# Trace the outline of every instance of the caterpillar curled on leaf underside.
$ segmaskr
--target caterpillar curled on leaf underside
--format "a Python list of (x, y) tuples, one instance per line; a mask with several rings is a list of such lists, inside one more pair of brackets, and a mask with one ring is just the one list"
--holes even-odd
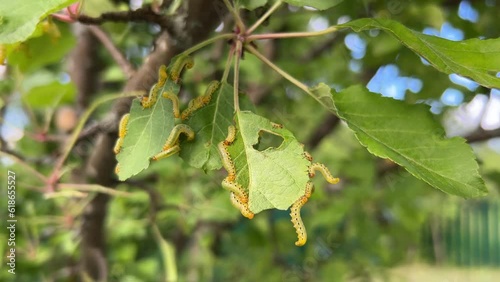
[(301, 218), (300, 212), (303, 205), (307, 202), (309, 197), (310, 197), (312, 192), (313, 186), (312, 182), (309, 181), (306, 185), (306, 190), (304, 195), (302, 196), (291, 206), (290, 211), (291, 221), (296, 231), (298, 238), (294, 245), (298, 246), (302, 246), (306, 243), (307, 239), (307, 233), (305, 227)]
[(188, 105), (188, 108), (183, 111), (181, 115), (181, 119), (185, 120), (189, 118), (195, 111), (207, 105), (211, 100), (214, 93), (216, 92), (220, 85), (220, 81), (212, 81), (208, 86), (204, 94), (204, 95), (198, 97), (190, 101)]
[(310, 178), (314, 177), (316, 173), (315, 171), (320, 171), (324, 177), (329, 183), (334, 184), (338, 183), (339, 182), (339, 178), (336, 178), (332, 176), (332, 175), (326, 166), (322, 164), (318, 163), (314, 163), (310, 165), (309, 170), (309, 176)]
[(130, 115), (131, 114), (125, 114), (121, 119), (119, 123), (118, 139), (117, 140), (114, 147), (114, 153), (117, 154), (119, 153), (123, 144), (123, 140), (127, 132), (127, 127)]
[(255, 216), (254, 215), (250, 210), (248, 207), (248, 205), (242, 202), (240, 198), (235, 195), (235, 194), (231, 192), (230, 194), (230, 198), (231, 202), (235, 208), (236, 207), (239, 210), (243, 216), (249, 219), (251, 219)]
[(149, 108), (155, 104), (157, 100), (158, 96), (158, 94), (164, 86), (168, 78), (167, 68), (163, 65), (162, 65), (159, 70), (158, 75), (158, 81), (151, 89), (148, 96), (142, 98), (141, 100), (141, 104), (143, 108)]
[(170, 73), (172, 80), (176, 83), (180, 82), (179, 81), (180, 76), (184, 68), (189, 69), (191, 69), (194, 65), (194, 60), (189, 56), (181, 56), (174, 62), (172, 67), (171, 68)]

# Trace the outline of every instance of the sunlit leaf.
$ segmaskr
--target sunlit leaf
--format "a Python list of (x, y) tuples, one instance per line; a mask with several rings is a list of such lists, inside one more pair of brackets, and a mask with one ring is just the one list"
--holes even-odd
[(478, 172), (478, 166), (471, 148), (463, 138), (456, 137), (447, 139), (441, 126), (433, 117), (426, 105), (409, 105), (403, 102), (371, 93), (365, 88), (361, 86), (352, 86), (338, 93), (333, 92), (326, 84), (321, 84), (310, 90), (313, 94), (324, 100), (329, 96), (334, 105), (326, 107), (344, 120), (355, 133), (359, 141), (373, 154), (382, 158), (388, 158), (406, 168), (410, 173), (434, 187), (451, 194), (464, 197), (476, 197), (485, 195), (487, 190), (483, 181)]
[(26, 40), (34, 31), (39, 21), (46, 17), (46, 16), (63, 8), (77, 1), (75, 0), (45, 0), (41, 1), (37, 0), (25, 0), (21, 1), (1, 1), (0, 6), (0, 44), (10, 44)]
[[(234, 161), (237, 173), (236, 181), (249, 191), (249, 207), (252, 212), (257, 213), (263, 210), (274, 208), (284, 210), (288, 209), (296, 200), (304, 194), (306, 185), (309, 180), (307, 170), (310, 163), (303, 155), (304, 149), (291, 132), (284, 128), (275, 128), (269, 120), (247, 111), (237, 112), (237, 126), (238, 130), (235, 142), (228, 150)], [(284, 139), (279, 147), (271, 147), (261, 151), (254, 148), (259, 142), (259, 136), (264, 132), (280, 137)]]
[(500, 38), (492, 39), (472, 39), (461, 41), (452, 41), (434, 36), (424, 34), (407, 28), (398, 22), (387, 19), (358, 19), (338, 26), (341, 27), (348, 27), (357, 32), (376, 28), (384, 30), (395, 37), (414, 52), (426, 59), (430, 64), (440, 71), (449, 74), (455, 73), (472, 79), (481, 85), (492, 88), (500, 88), (500, 78), (496, 77), (496, 73), (500, 71)]

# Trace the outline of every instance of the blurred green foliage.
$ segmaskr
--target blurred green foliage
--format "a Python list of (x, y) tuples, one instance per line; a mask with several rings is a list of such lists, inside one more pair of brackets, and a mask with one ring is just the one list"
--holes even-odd
[[(154, 163), (131, 181), (119, 184), (116, 188), (132, 195), (111, 197), (106, 222), (109, 281), (164, 281), (170, 274), (173, 261), (180, 281), (369, 281), (377, 277), (387, 278), (387, 269), (405, 263), (423, 260), (434, 261), (433, 241), (429, 239), (429, 225), (435, 217), (455, 221), (465, 200), (443, 194), (399, 168), (382, 173), (380, 167), (387, 163), (369, 154), (346, 125), (342, 123), (311, 152), (317, 161), (327, 164), (334, 175), (342, 179), (341, 184), (333, 186), (314, 179), (316, 191), (301, 212), (310, 238), (301, 249), (294, 246), (296, 235), (286, 211), (265, 211), (250, 221), (244, 218), (230, 204), (228, 194), (220, 185), (225, 171), (204, 172), (190, 167), (177, 156)], [(67, 81), (66, 57), (77, 41), (67, 24), (53, 23), (61, 33), (57, 36), (41, 31), (9, 51), (7, 76), (0, 80), (0, 99), (8, 107), (20, 101), (30, 121), (24, 129), (24, 137), (8, 149), (24, 157), (24, 162), (43, 175), (49, 176), (62, 146), (58, 138), (39, 139), (45, 136), (67, 136), (59, 131), (53, 117), (61, 106), (75, 107), (76, 93), (74, 84)], [(1, 182), (6, 183), (7, 169), (17, 173), (16, 214), (18, 222), (16, 242), (16, 277), (1, 269), (0, 281), (73, 281), (78, 272), (81, 214), (96, 193), (81, 194), (53, 193), (26, 167), (2, 158)], [(264, 44), (275, 63), (311, 86), (323, 82), (330, 86), (346, 87), (356, 83), (367, 84), (380, 65), (393, 64), (398, 66), (401, 75), (415, 77), (423, 80), (423, 89), (417, 94), (407, 91), (405, 100), (412, 103), (428, 99), (438, 100), (445, 89), (452, 86), (464, 90), (466, 103), (476, 94), (490, 91), (483, 87), (474, 92), (453, 84), (447, 76), (421, 63), (420, 58), (385, 33), (360, 32), (367, 45), (366, 55), (360, 61), (361, 71), (350, 71), (351, 53), (343, 43), (346, 33), (312, 39), (285, 39)], [(487, 5), (493, 1), (472, 1), (480, 16), (476, 24), (457, 17), (458, 2), (436, 0), (400, 1), (401, 9), (394, 10), (389, 1), (363, 1), (344, 1), (328, 11), (314, 11), (286, 7), (277, 11), (263, 29), (282, 32), (307, 30), (310, 20), (320, 17), (333, 24), (347, 17), (351, 19), (368, 16), (391, 18), (417, 31), (427, 27), (440, 28), (445, 21), (463, 31), (465, 38), (496, 38), (500, 36), (499, 21), (500, 5)], [(260, 98), (256, 112), (285, 125), (304, 143), (329, 114), (324, 108), (248, 54), (242, 64), (242, 92), (249, 93), (257, 87), (269, 87), (269, 94)], [(140, 65), (158, 31), (152, 26), (144, 23), (108, 24), (102, 26), (133, 64)], [(202, 94), (199, 81), (211, 81), (210, 73), (220, 70), (226, 57), (212, 59), (215, 49), (208, 48), (196, 54), (196, 65), (183, 79), (182, 100)], [(500, 188), (500, 154), (485, 143), (473, 145), (489, 192), (488, 201), (497, 202)], [(60, 182), (73, 182), (84, 166), (83, 160), (94, 147), (96, 140), (84, 139), (73, 149)], [(100, 95), (118, 90), (126, 82), (109, 55), (103, 49), (100, 54), (105, 68)], [(84, 11), (94, 16), (110, 9), (122, 10), (108, 1), (85, 1)], [(108, 103), (93, 114), (91, 123), (99, 121), (112, 107)], [(6, 203), (2, 195), (0, 219), (5, 222)], [(7, 233), (0, 231), (0, 242), (6, 242)], [(0, 253), (7, 254), (7, 246), (1, 243)], [(156, 236), (155, 225), (163, 238)], [(0, 193), (7, 195), (3, 184)]]

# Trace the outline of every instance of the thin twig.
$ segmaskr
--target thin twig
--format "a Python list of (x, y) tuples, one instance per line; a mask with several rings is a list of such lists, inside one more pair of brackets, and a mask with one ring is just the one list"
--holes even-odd
[(135, 72), (135, 70), (131, 63), (129, 62), (118, 48), (113, 42), (111, 38), (98, 26), (89, 26), (90, 31), (100, 40), (103, 45), (109, 52), (112, 57), (116, 62), (122, 70), (126, 77), (128, 78), (132, 77)]
[(235, 52), (234, 74), (234, 82), (233, 80), (234, 86), (234, 103), (235, 111), (238, 112), (240, 111), (239, 102), (239, 89), (238, 91), (239, 85), (239, 66), (241, 58), (242, 50), (242, 42), (238, 40), (236, 43)]
[(308, 37), (312, 37), (324, 35), (337, 31), (339, 28), (336, 26), (332, 26), (328, 28), (320, 31), (310, 32), (299, 32), (277, 33), (271, 33), (259, 34), (249, 35), (247, 38), (247, 42), (250, 42), (254, 40), (267, 39), (291, 38)]
[(229, 0), (223, 0), (224, 3), (229, 11), (233, 16), (237, 26), (238, 26), (241, 32), (244, 32), (246, 27), (245, 26), (241, 18), (237, 9), (229, 3)]
[(48, 182), (47, 181), (47, 177), (46, 177), (37, 171), (21, 159), (11, 154), (1, 151), (0, 152), (0, 156), (8, 158), (12, 160), (20, 165), (32, 174), (38, 178), (44, 183)]
[(246, 32), (246, 34), (250, 34), (257, 28), (277, 9), (278, 9), (282, 2), (281, 0), (278, 0), (268, 11), (251, 26)]

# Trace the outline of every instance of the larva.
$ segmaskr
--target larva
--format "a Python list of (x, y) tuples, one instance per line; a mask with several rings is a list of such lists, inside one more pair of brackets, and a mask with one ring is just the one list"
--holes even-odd
[(313, 161), (313, 158), (311, 154), (306, 151), (305, 150), (303, 154), (306, 159), (311, 162)]
[(168, 78), (167, 67), (164, 65), (163, 65), (159, 68), (158, 79), (157, 86), (160, 88), (164, 86)]
[(215, 81), (210, 82), (204, 94), (204, 95), (198, 97), (194, 99), (188, 104), (188, 108), (182, 112), (181, 117), (181, 119), (185, 120), (186, 119), (195, 111), (207, 105), (210, 101), (214, 92), (219, 88), (221, 82), (213, 80)]
[(177, 96), (177, 95), (174, 94), (169, 92), (163, 92), (162, 96), (167, 99), (170, 99), (172, 102), (173, 110), (173, 114), (175, 118), (179, 118), (180, 117), (179, 106), (179, 100)]
[(285, 127), (281, 124), (271, 122), (272, 127), (276, 129), (281, 129)]
[(228, 190), (235, 194), (241, 201), (241, 202), (246, 203), (248, 202), (248, 194), (246, 193), (241, 185), (234, 182), (229, 179), (229, 176), (222, 181), (222, 184), (223, 188)]
[(231, 204), (232, 202), (233, 206), (240, 210), (241, 214), (245, 217), (249, 219), (252, 219), (254, 216), (254, 214), (252, 213), (248, 207), (248, 205), (244, 203), (233, 193), (231, 193), (230, 196)]
[(174, 63), (172, 67), (170, 72), (172, 79), (175, 83), (178, 83), (181, 73), (184, 68), (189, 69), (191, 69), (194, 65), (194, 63), (193, 59), (189, 56), (180, 56)]
[(120, 164), (117, 164), (115, 168), (115, 174), (117, 174), (118, 175), (120, 171)]
[(308, 182), (306, 187), (306, 191), (304, 195), (297, 200), (290, 208), (291, 212), (290, 211), (291, 221), (296, 231), (298, 239), (295, 243), (296, 246), (302, 246), (306, 243), (307, 239), (307, 233), (305, 227), (301, 218), (300, 211), (302, 207), (308, 200), (311, 195), (313, 187), (312, 182)]
[(129, 119), (130, 115), (129, 114), (125, 114), (121, 119), (119, 123), (119, 127), (118, 138), (116, 143), (114, 147), (114, 153), (117, 154), (119, 153), (123, 144), (123, 139), (125, 136), (127, 132), (127, 127), (126, 129)]
[(222, 163), (224, 167), (228, 173), (228, 177), (229, 181), (234, 181), (236, 177), (236, 170), (233, 162), (228, 152), (226, 146), (223, 141), (218, 144), (218, 146), (219, 152), (221, 157)]
[(235, 126), (231, 125), (228, 128), (228, 134), (225, 140), (223, 141), (225, 146), (227, 146), (231, 145), (234, 141), (236, 137), (236, 130)]
[(315, 176), (315, 172), (316, 170), (320, 171), (323, 175), (324, 177), (329, 183), (334, 184), (338, 183), (340, 181), (339, 178), (334, 178), (331, 174), (327, 167), (322, 164), (318, 163), (313, 163), (309, 168), (309, 175), (311, 178)]
[(177, 145), (174, 146), (166, 150), (164, 150), (152, 157), (153, 158), (151, 159), (156, 161), (161, 159), (166, 158), (170, 156), (175, 154), (180, 151), (180, 147)]
[(187, 136), (187, 140), (190, 141), (194, 139), (195, 135), (194, 131), (187, 125), (183, 124), (179, 124), (174, 127), (171, 132), (163, 148), (164, 151), (169, 149), (175, 146), (175, 145), (178, 141), (181, 133), (185, 134)]

